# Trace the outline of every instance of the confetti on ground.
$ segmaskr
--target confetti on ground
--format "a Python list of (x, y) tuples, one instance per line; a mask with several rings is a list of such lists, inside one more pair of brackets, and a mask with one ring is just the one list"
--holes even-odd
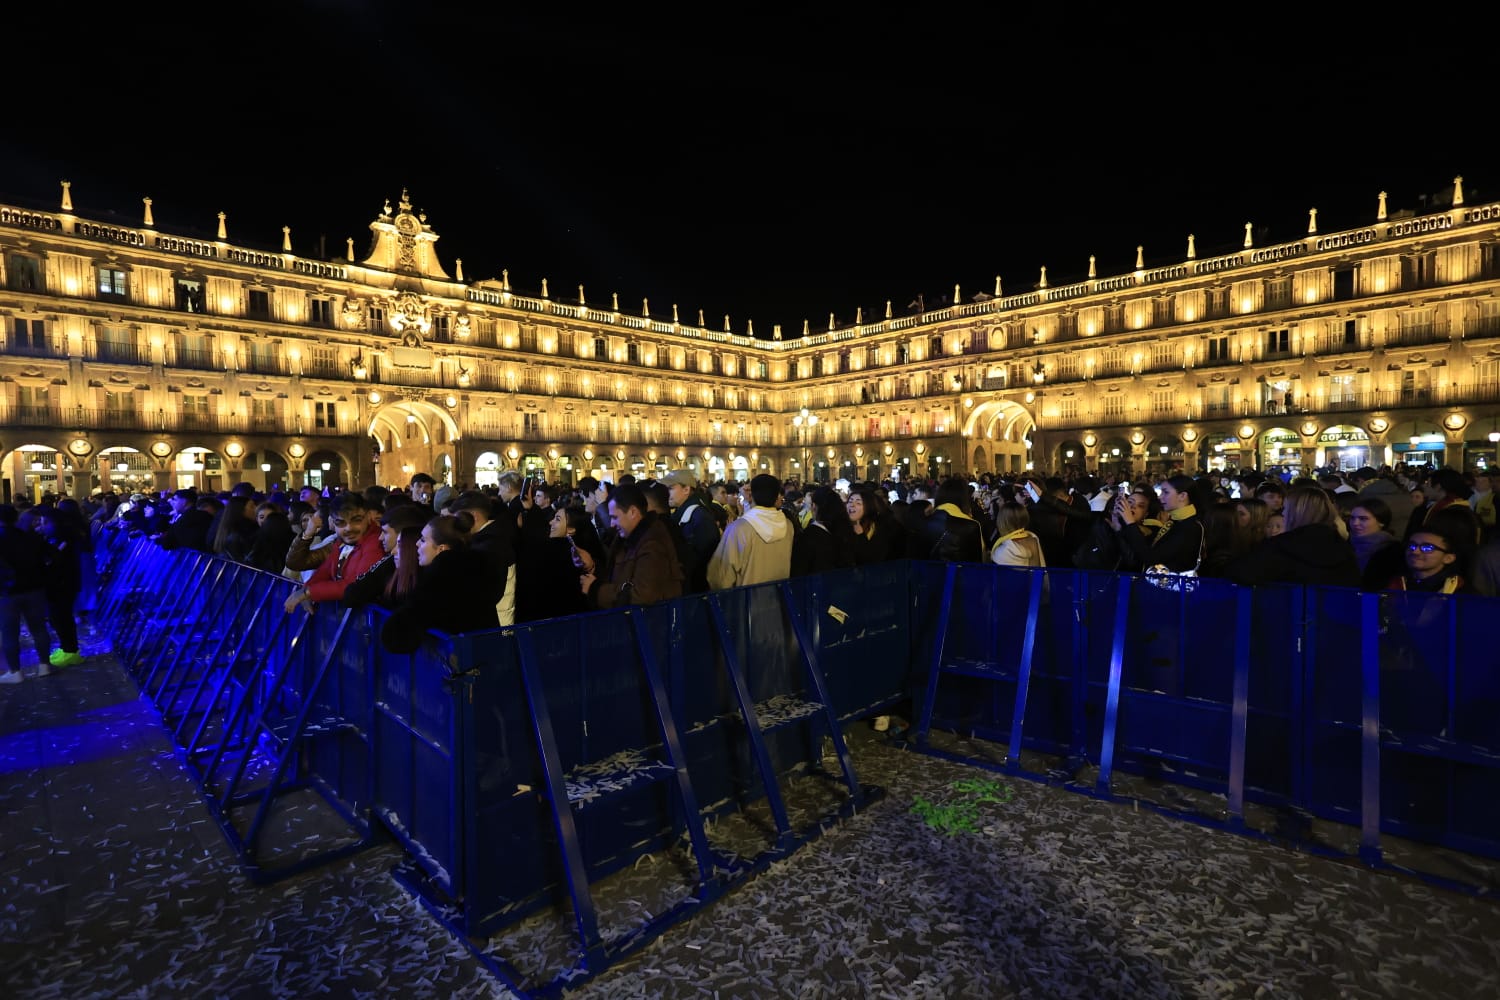
[[(601, 974), (564, 990), (569, 998), (1090, 998), (1246, 997), (1471, 998), (1500, 996), (1500, 903), (1139, 810), (909, 752), (855, 725), (848, 737), (861, 780), (886, 788), (886, 795)], [(0, 691), (0, 994), (8, 1000), (87, 997), (506, 997), (509, 992), (389, 874), (404, 856), (392, 842), (264, 887), (246, 881), (154, 714), (114, 659), (86, 645), (87, 664)], [(607, 940), (623, 938), (691, 890), (692, 864), (681, 843), (612, 875), (596, 887), (600, 927)], [(481, 946), (526, 977), (550, 977), (577, 957), (569, 915), (551, 910), (511, 925)], [(772, 824), (764, 810), (750, 809), (709, 823), (710, 840), (727, 856), (747, 856), (765, 847)], [(800, 821), (816, 815), (833, 799), (829, 782), (807, 773), (794, 780), (788, 804)], [(1492, 866), (1457, 858), (1471, 878), (1495, 878)], [(312, 824), (292, 805), (283, 832)]]

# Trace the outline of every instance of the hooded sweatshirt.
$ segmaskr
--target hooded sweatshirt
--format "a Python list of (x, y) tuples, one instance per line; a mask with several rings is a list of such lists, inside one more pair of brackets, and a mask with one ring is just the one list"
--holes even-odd
[(793, 540), (792, 526), (786, 515), (778, 508), (755, 506), (728, 524), (709, 563), (707, 579), (712, 590), (720, 590), (785, 579), (790, 575)]

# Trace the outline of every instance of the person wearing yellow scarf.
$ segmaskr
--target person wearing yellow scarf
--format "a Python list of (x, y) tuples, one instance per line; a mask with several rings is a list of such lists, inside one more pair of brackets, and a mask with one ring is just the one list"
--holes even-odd
[(996, 565), (1007, 566), (1045, 568), (1046, 562), (1039, 537), (1029, 530), (1029, 511), (1022, 504), (1013, 501), (1002, 505), (995, 511), (995, 521), (999, 534), (991, 548), (990, 558)]
[(1203, 526), (1191, 497), (1192, 479), (1185, 475), (1173, 475), (1162, 485), (1160, 497), (1165, 518), (1160, 529), (1151, 536), (1143, 534), (1135, 527), (1141, 519), (1141, 512), (1129, 507), (1124, 515), (1125, 524), (1115, 533), (1121, 544), (1144, 567), (1162, 566), (1173, 572), (1195, 570), (1202, 558), (1204, 539)]

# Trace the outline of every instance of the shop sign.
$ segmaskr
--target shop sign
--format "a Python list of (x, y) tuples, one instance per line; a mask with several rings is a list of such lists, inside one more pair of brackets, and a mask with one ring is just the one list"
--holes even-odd
[(1365, 443), (1369, 441), (1368, 435), (1356, 428), (1343, 428), (1341, 429), (1330, 429), (1323, 432), (1318, 439), (1318, 444), (1338, 444), (1352, 442)]

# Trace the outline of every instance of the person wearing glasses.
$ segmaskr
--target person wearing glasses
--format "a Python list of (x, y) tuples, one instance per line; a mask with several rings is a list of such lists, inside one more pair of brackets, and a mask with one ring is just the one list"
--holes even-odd
[(1467, 508), (1447, 508), (1432, 515), (1410, 536), (1405, 545), (1405, 571), (1392, 579), (1387, 589), (1392, 590), (1447, 594), (1472, 592), (1465, 578), (1478, 537), (1478, 521)]
[(361, 493), (342, 493), (332, 502), (331, 523), (338, 540), (337, 547), (330, 545), (328, 556), (321, 561), (302, 587), (294, 590), (284, 603), (284, 610), (290, 612), (300, 606), (310, 613), (318, 601), (340, 601), (348, 585), (381, 560), (384, 555), (377, 518), (369, 511)]

